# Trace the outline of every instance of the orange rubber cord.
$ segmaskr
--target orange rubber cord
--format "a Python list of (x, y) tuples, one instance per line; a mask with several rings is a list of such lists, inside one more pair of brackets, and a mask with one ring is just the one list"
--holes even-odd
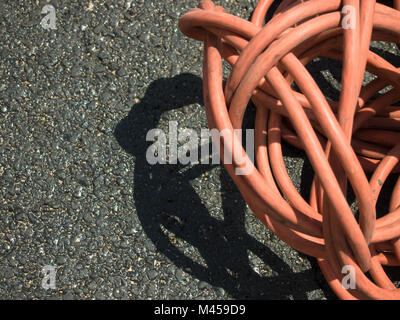
[[(267, 13), (274, 0), (260, 0), (249, 22), (230, 14), (209, 0), (201, 0), (199, 7), (182, 16), (179, 21), (180, 30), (187, 36), (204, 42), (203, 81), (204, 100), (209, 128), (233, 134), (234, 129), (241, 129), (245, 112), (250, 100), (256, 105), (254, 164), (241, 145), (237, 147), (231, 140), (220, 137), (220, 157), (224, 162), (224, 151), (234, 155), (239, 151), (240, 159), (234, 157), (232, 163), (223, 163), (251, 209), (260, 220), (281, 239), (297, 250), (317, 258), (322, 271), (333, 291), (342, 299), (400, 299), (400, 292), (388, 277), (382, 266), (400, 266), (400, 177), (392, 192), (388, 213), (377, 219), (376, 206), (383, 185), (389, 176), (400, 173), (400, 106), (395, 105), (400, 99), (400, 69), (370, 50), (370, 41), (400, 42), (400, 0), (393, 1), (393, 6), (385, 5), (372, 0), (282, 0), (270, 21), (263, 25)], [(310, 190), (310, 198), (307, 202), (299, 193), (292, 182), (284, 164), (281, 139), (304, 150), (314, 170), (314, 177)], [(328, 101), (305, 66), (318, 57), (325, 57), (342, 61), (341, 95), (338, 101)], [(342, 284), (344, 266), (353, 266), (356, 287), (346, 289)], [(358, 206), (358, 215), (354, 214), (348, 203), (346, 196), (349, 185), (354, 192)], [(222, 59), (228, 62), (232, 68), (224, 88), (223, 86)], [(372, 81), (363, 85), (365, 70), (377, 76)], [(237, 168), (251, 168), (248, 174), (238, 175)], [(300, 91), (294, 90), (294, 82)]]

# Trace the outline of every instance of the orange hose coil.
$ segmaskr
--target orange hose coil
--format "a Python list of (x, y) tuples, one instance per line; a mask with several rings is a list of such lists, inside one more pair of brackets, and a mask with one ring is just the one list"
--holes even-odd
[[(240, 151), (245, 158), (244, 162), (233, 161), (224, 165), (252, 210), (265, 225), (284, 241), (301, 252), (316, 257), (325, 277), (336, 294), (343, 299), (400, 299), (400, 292), (388, 277), (382, 266), (400, 266), (400, 178), (393, 189), (388, 213), (381, 218), (376, 219), (376, 204), (383, 184), (389, 175), (400, 173), (400, 107), (393, 105), (400, 100), (400, 70), (369, 49), (371, 40), (400, 43), (400, 1), (394, 1), (394, 8), (369, 0), (282, 0), (270, 21), (263, 26), (264, 18), (274, 0), (260, 0), (250, 22), (226, 13), (222, 7), (216, 6), (209, 0), (202, 0), (199, 6), (180, 18), (179, 27), (186, 36), (204, 42), (204, 60), (203, 67), (204, 99), (209, 127), (220, 131), (240, 129), (249, 100), (257, 107), (255, 125), (255, 165), (241, 147)], [(294, 146), (304, 149), (315, 173), (309, 201), (304, 200), (292, 183), (284, 165), (281, 142), (282, 138)], [(317, 57), (327, 57), (342, 61), (342, 88), (339, 101), (328, 101), (305, 66)], [(344, 289), (342, 267), (351, 265), (355, 271), (356, 289)], [(348, 182), (354, 192), (358, 205), (358, 219), (353, 213), (346, 199)], [(233, 67), (224, 88), (222, 83), (222, 58)], [(354, 9), (354, 27), (344, 28), (343, 21), (349, 7)], [(234, 151), (229, 141), (221, 138), (221, 160), (225, 150)], [(376, 75), (375, 79), (363, 86), (365, 69)], [(253, 168), (248, 175), (237, 175), (234, 170), (245, 166)], [(377, 94), (391, 84), (391, 89), (385, 93)], [(301, 92), (292, 89), (295, 82)], [(366, 173), (373, 173), (369, 181)]]

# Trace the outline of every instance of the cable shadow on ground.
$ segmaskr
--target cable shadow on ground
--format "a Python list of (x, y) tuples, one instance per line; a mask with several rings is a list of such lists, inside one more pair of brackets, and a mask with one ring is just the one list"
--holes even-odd
[[(307, 299), (307, 293), (320, 288), (314, 269), (294, 273), (289, 265), (268, 248), (246, 232), (245, 225), (245, 215), (246, 205), (237, 189), (223, 168), (220, 175), (223, 220), (213, 217), (204, 205), (191, 184), (192, 179), (212, 169), (213, 165), (195, 165), (182, 172), (183, 165), (178, 164), (150, 165), (146, 159), (146, 150), (153, 142), (146, 142), (146, 133), (157, 126), (163, 113), (195, 103), (202, 103), (202, 79), (191, 74), (181, 74), (172, 78), (160, 79), (150, 84), (143, 99), (131, 109), (127, 117), (121, 120), (116, 127), (115, 136), (121, 147), (135, 160), (134, 181), (134, 199), (138, 217), (145, 232), (159, 251), (178, 267), (201, 281), (205, 281), (216, 287), (222, 287), (232, 298), (247, 299), (288, 299), (290, 295), (296, 299)], [(170, 239), (165, 230), (185, 241), (198, 250), (205, 264), (200, 263), (185, 255)], [(264, 277), (255, 272), (250, 264), (248, 256), (249, 250), (259, 257), (276, 275), (269, 277)], [(324, 292), (328, 297), (331, 292)]]

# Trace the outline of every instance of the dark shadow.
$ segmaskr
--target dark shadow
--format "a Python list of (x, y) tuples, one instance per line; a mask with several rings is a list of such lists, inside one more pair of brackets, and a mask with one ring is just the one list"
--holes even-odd
[[(332, 81), (336, 80), (340, 85), (342, 76), (341, 74), (342, 66), (342, 62), (337, 60), (323, 57), (319, 57), (318, 60), (311, 61), (306, 67), (308, 71), (312, 74), (316, 82), (327, 99), (333, 101), (339, 101), (340, 95), (340, 90), (332, 85)], [(327, 75), (323, 76), (322, 71), (328, 71)], [(327, 76), (332, 77), (332, 79), (327, 79)]]
[[(188, 272), (201, 281), (205, 281), (216, 287), (221, 287), (233, 297), (241, 299), (287, 299), (290, 294), (296, 299), (307, 299), (307, 292), (321, 288), (315, 269), (297, 273), (293, 272), (290, 267), (267, 247), (248, 234), (245, 228), (245, 215), (246, 205), (237, 189), (223, 168), (220, 174), (223, 220), (212, 217), (191, 185), (190, 180), (211, 169), (212, 165), (197, 165), (186, 168), (183, 174), (179, 171), (184, 167), (179, 164), (149, 165), (146, 159), (146, 150), (152, 143), (145, 140), (148, 131), (158, 126), (160, 118), (165, 112), (195, 103), (202, 103), (202, 79), (190, 74), (182, 74), (172, 78), (162, 79), (153, 82), (149, 87), (144, 98), (132, 108), (128, 116), (119, 122), (115, 131), (116, 139), (125, 151), (135, 158), (134, 187), (134, 196), (137, 213), (144, 230), (159, 251), (172, 261), (176, 266)], [(168, 230), (197, 249), (205, 262), (206, 266), (195, 261), (184, 254), (173, 244), (164, 230)], [(253, 252), (270, 268), (279, 275), (268, 278), (261, 276), (250, 267), (248, 256), (249, 251)], [(326, 291), (326, 295), (333, 298), (332, 292)]]

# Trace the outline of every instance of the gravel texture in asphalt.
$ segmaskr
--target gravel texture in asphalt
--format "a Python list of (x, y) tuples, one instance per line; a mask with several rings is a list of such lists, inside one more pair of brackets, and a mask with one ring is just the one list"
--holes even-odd
[[(146, 150), (152, 142), (145, 141), (147, 132), (156, 127), (168, 132), (169, 121), (178, 121), (178, 128), (207, 129), (202, 97), (201, 65), (202, 61), (202, 44), (186, 38), (178, 30), (177, 21), (181, 15), (197, 5), (197, 1), (126, 0), (0, 1), (0, 298), (7, 299), (334, 299), (314, 260), (293, 250), (268, 231), (251, 213), (227, 173), (218, 165), (150, 165), (146, 160)], [(301, 152), (285, 145), (285, 160), (290, 175), (298, 188), (306, 197), (313, 171)], [(317, 61), (314, 66), (327, 95), (339, 96), (333, 84), (341, 76)], [(216, 1), (235, 15), (248, 19), (257, 2), (248, 0)], [(47, 3), (55, 7), (56, 29), (44, 29), (40, 21), (47, 15), (40, 12)], [(42, 269), (51, 265), (56, 271), (55, 282), (46, 282)], [(247, 117), (250, 124), (255, 110), (250, 106)]]

